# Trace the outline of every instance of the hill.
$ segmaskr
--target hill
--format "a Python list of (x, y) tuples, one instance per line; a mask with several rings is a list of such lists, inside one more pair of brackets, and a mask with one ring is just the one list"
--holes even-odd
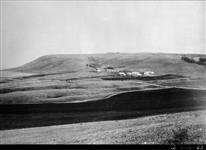
[(83, 55), (47, 55), (39, 58), (22, 66), (16, 68), (8, 69), (11, 71), (27, 72), (38, 73), (48, 73), (61, 72), (70, 71), (68, 72), (79, 71), (86, 68), (85, 67), (85, 66), (87, 62), (87, 57)]
[[(111, 94), (116, 94), (120, 92), (127, 92), (133, 90), (139, 90), (159, 88), (170, 86), (174, 87), (206, 88), (206, 82), (205, 78), (206, 72), (206, 66), (193, 63), (188, 63), (181, 59), (182, 55), (181, 54), (143, 53), (136, 54), (118, 53), (108, 53), (104, 54), (95, 54), (73, 55), (51, 55), (43, 56), (31, 62), (16, 68), (8, 69), (11, 71), (16, 71), (21, 73), (34, 74), (31, 75), (20, 77), (1, 78), (0, 83), (0, 104), (38, 103), (73, 102), (100, 99)], [(103, 68), (101, 72), (91, 72), (92, 68), (88, 66), (102, 67), (113, 68), (120, 70), (142, 71), (146, 70), (153, 71), (157, 75), (174, 74), (178, 76), (186, 76), (185, 78), (167, 79), (145, 81), (141, 80), (127, 80), (121, 81), (116, 80), (114, 81), (102, 80), (102, 78), (112, 73), (108, 72), (105, 72)], [(190, 55), (187, 57), (201, 57), (206, 55)]]
[[(202, 66), (197, 64), (189, 63), (181, 59), (182, 55), (180, 54), (174, 54), (152, 53), (141, 53), (137, 54), (119, 53), (107, 53), (105, 54), (93, 54), (71, 55), (49, 55), (43, 56), (31, 62), (19, 67), (10, 69), (8, 70), (13, 71), (23, 72), (38, 73), (46, 73), (69, 72), (83, 72), (88, 71), (87, 64), (94, 64), (97, 66), (111, 66), (116, 68), (127, 69), (136, 71), (140, 71), (151, 70), (158, 74), (173, 73), (190, 76), (196, 76), (201, 77), (206, 74), (206, 66)], [(206, 56), (204, 55), (193, 55), (191, 54), (187, 56)]]

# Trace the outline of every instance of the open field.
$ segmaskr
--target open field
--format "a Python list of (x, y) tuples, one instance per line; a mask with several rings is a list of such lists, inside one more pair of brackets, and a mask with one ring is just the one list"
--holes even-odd
[(206, 111), (192, 111), (186, 112), (169, 114), (155, 115), (157, 116), (142, 117), (135, 119), (108, 121), (95, 122), (64, 125), (44, 127), (31, 128), (0, 131), (0, 143), (3, 144), (205, 144), (206, 140)]
[(7, 104), (0, 105), (0, 119), (1, 123), (0, 125), (0, 129), (7, 129), (28, 127), (39, 126), (43, 126), (55, 124), (64, 124), (80, 122), (86, 122), (102, 120), (115, 120), (129, 118), (133, 118), (142, 116), (158, 114), (161, 113), (176, 112), (192, 110), (205, 109), (206, 105), (205, 98), (206, 100), (206, 90), (194, 89), (170, 88), (162, 88), (164, 89), (143, 90), (141, 91), (125, 92), (118, 94), (109, 96), (103, 99), (82, 102), (72, 103), (67, 103), (33, 104)]
[[(101, 99), (109, 95), (133, 90), (152, 89), (171, 86), (180, 87), (202, 88), (206, 88), (206, 66), (186, 62), (181, 59), (181, 54), (153, 54), (151, 53), (135, 54), (108, 53), (110, 54), (70, 55), (50, 55), (41, 57), (29, 63), (17, 68), (9, 69), (9, 77), (2, 77), (0, 85), (0, 103), (3, 104), (41, 103), (70, 102), (89, 100)], [(102, 71), (98, 73), (94, 72), (87, 68), (86, 64), (94, 64), (97, 66), (112, 66), (117, 69), (125, 69), (135, 71), (141, 71), (150, 70), (155, 72), (155, 75), (163, 75), (164, 78), (150, 79), (145, 80), (111, 81), (105, 81), (100, 78), (110, 76), (114, 73)], [(17, 76), (19, 73), (14, 72), (15, 76), (11, 76), (11, 71), (20, 71), (27, 74)], [(177, 77), (173, 76), (172, 78), (167, 76), (166, 74), (176, 74)], [(196, 56), (205, 56), (203, 55), (193, 55)], [(29, 76), (28, 73), (34, 73)], [(183, 77), (185, 78), (178, 78)]]
[[(189, 63), (181, 59), (181, 54), (151, 54), (153, 53), (131, 54), (112, 53), (110, 54), (72, 55), (50, 55), (41, 57), (29, 63), (22, 66), (4, 71), (9, 71), (8, 76), (1, 76), (0, 81), (0, 135), (2, 143), (24, 143), (25, 134), (29, 136), (25, 143), (122, 143), (143, 143), (143, 141), (149, 143), (166, 143), (175, 142), (172, 138), (174, 133), (174, 139), (178, 130), (187, 136), (185, 141), (179, 141), (179, 143), (204, 143), (206, 137), (202, 134), (198, 137), (200, 127), (204, 134), (206, 132), (201, 119), (205, 116), (205, 111), (197, 111), (206, 109), (206, 66), (193, 63)], [(107, 72), (103, 68), (101, 72), (96, 72), (87, 66), (87, 64), (92, 64), (100, 68), (106, 66), (111, 66), (117, 70), (143, 71), (151, 71), (155, 72), (155, 76), (123, 80), (104, 80), (101, 78), (109, 78), (116, 75), (114, 72)], [(60, 125), (58, 131), (51, 132), (52, 129), (57, 130), (56, 127), (47, 127), (28, 129), (18, 129), (23, 128), (57, 125), (72, 124), (65, 127), (76, 131), (72, 132), (69, 131), (67, 135), (61, 134), (68, 129), (61, 129)], [(94, 131), (90, 138), (86, 136), (92, 126), (97, 126), (97, 130)], [(159, 115), (164, 117), (163, 121), (157, 116), (149, 120), (141, 117)], [(59, 135), (53, 139), (39, 140), (49, 136), (54, 137), (54, 133)], [(131, 131), (124, 125), (131, 122)], [(205, 57), (205, 55), (191, 55), (192, 56)], [(73, 136), (80, 140), (69, 139)], [(189, 120), (181, 121), (185, 116)], [(142, 122), (134, 127), (135, 122)], [(17, 129), (15, 130), (5, 131), (8, 129)], [(155, 134), (160, 137), (155, 139)], [(132, 118), (135, 120), (123, 120)], [(110, 134), (110, 127), (113, 129)], [(85, 133), (80, 137), (81, 132)], [(91, 124), (86, 122), (96, 122)], [(121, 122), (120, 125), (115, 122)], [(175, 113), (170, 115), (168, 113)]]

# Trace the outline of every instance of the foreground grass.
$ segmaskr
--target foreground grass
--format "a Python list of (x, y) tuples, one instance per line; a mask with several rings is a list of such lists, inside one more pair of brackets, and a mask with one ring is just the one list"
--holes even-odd
[(0, 144), (29, 144), (33, 143), (38, 144), (205, 144), (206, 138), (206, 110), (203, 111), (196, 111), (168, 114), (145, 117), (134, 119), (125, 120), (107, 121), (84, 123), (65, 125), (45, 127), (30, 128), (22, 129), (0, 131)]

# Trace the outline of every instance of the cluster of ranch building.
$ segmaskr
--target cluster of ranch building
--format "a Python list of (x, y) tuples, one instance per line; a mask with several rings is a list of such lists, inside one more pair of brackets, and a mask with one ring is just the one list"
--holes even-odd
[(148, 76), (153, 76), (154, 74), (154, 72), (152, 71), (138, 72), (131, 72), (122, 71), (118, 72), (118, 75), (122, 77), (135, 77)]
[(104, 66), (100, 68), (94, 67), (96, 66), (88, 65), (88, 66), (92, 68), (92, 71), (97, 72), (103, 72), (101, 71), (114, 73), (118, 76), (125, 77), (134, 77), (149, 76), (153, 76), (154, 74), (154, 72), (152, 71), (148, 71), (140, 72), (136, 71), (120, 70), (113, 68), (115, 67), (108, 66)]

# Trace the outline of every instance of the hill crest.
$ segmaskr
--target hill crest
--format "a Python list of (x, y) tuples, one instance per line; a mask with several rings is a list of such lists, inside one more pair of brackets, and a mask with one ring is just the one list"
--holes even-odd
[[(147, 70), (151, 70), (155, 72), (160, 74), (169, 73), (175, 73), (183, 75), (196, 75), (201, 76), (206, 74), (206, 67), (195, 64), (188, 63), (182, 60), (181, 59), (182, 55), (180, 54), (153, 53), (138, 53), (134, 54), (128, 53), (107, 53), (103, 54), (66, 54), (48, 55), (42, 56), (26, 64), (19, 67), (8, 69), (10, 71), (26, 72), (37, 73), (44, 73), (69, 72), (87, 72), (88, 70), (86, 65), (93, 63), (97, 64), (101, 66), (107, 65), (115, 67), (120, 67), (120, 66), (124, 69), (128, 69), (136, 71)], [(188, 54), (188, 56), (204, 56), (206, 55), (192, 54)]]

